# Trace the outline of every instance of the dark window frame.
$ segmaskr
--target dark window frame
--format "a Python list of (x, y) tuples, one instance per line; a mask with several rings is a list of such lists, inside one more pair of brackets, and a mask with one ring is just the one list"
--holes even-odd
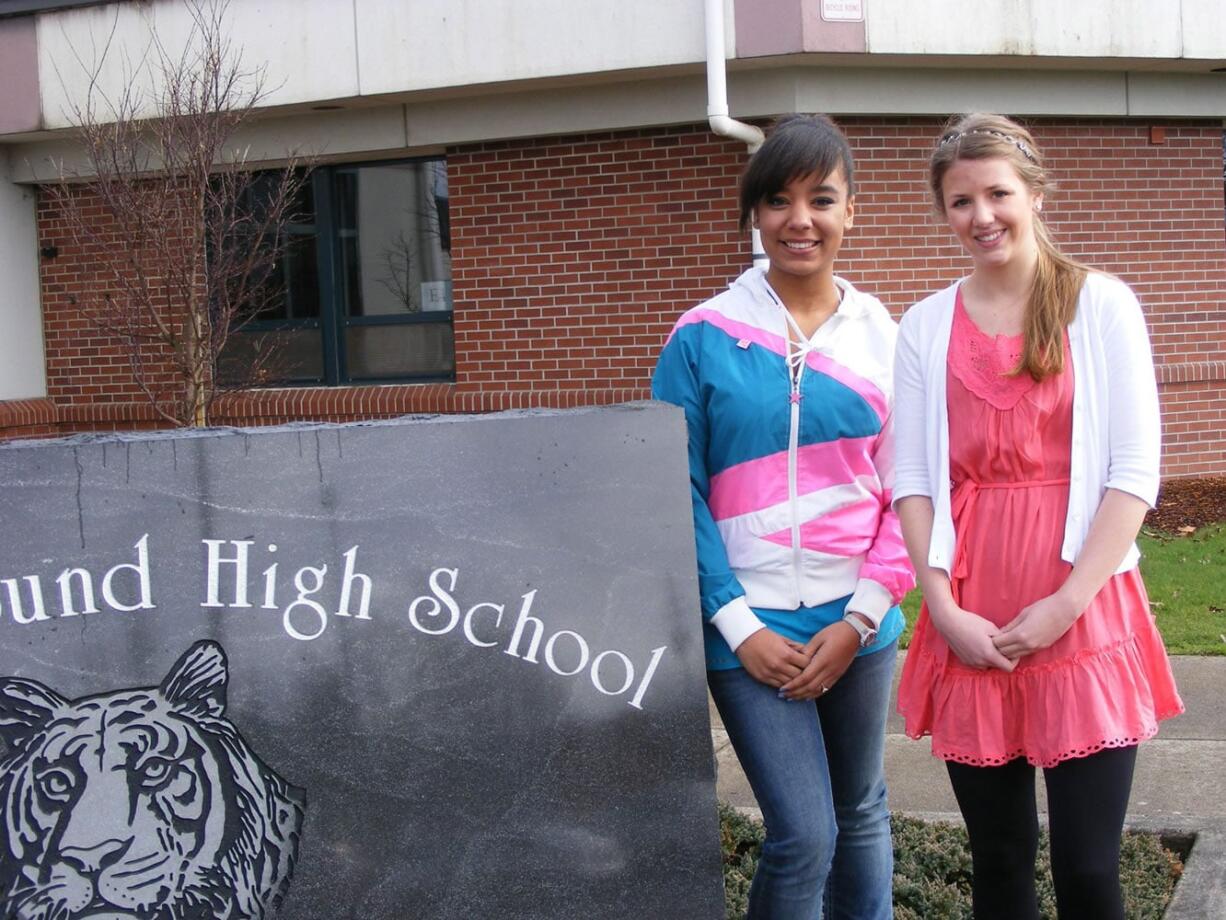
[[(313, 167), (310, 178), (315, 219), (292, 224), (286, 231), (289, 235), (314, 235), (319, 293), (319, 316), (276, 319), (253, 319), (243, 324), (242, 332), (251, 334), (320, 330), (323, 375), (270, 379), (264, 386), (277, 387), (348, 386), (450, 382), (455, 380), (454, 338), (451, 370), (448, 374), (427, 373), (353, 377), (347, 365), (346, 347), (347, 329), (378, 326), (445, 325), (453, 328), (454, 310), (435, 310), (404, 314), (348, 315), (342, 292), (343, 280), (340, 276), (342, 231), (336, 214), (335, 177), (342, 171), (415, 163), (446, 162), (445, 156), (433, 155), (330, 164)], [(449, 241), (449, 216), (441, 216), (444, 237)]]

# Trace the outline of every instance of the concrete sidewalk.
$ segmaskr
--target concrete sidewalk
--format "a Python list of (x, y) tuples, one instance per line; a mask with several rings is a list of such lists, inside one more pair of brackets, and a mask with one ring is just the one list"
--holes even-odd
[[(1130, 827), (1197, 838), (1167, 917), (1226, 917), (1226, 657), (1175, 656), (1171, 659), (1177, 685), (1186, 707), (1186, 714), (1163, 723), (1156, 738), (1141, 745), (1127, 819)], [(913, 741), (902, 734), (902, 719), (892, 711), (887, 727), (886, 766), (891, 811), (933, 819), (960, 820), (943, 762), (931, 756), (929, 740)], [(717, 793), (720, 800), (734, 806), (755, 809), (756, 804), (712, 704), (712, 732), (718, 767)], [(1040, 811), (1046, 808), (1042, 781), (1038, 780)], [(899, 653), (896, 681), (905, 653)]]

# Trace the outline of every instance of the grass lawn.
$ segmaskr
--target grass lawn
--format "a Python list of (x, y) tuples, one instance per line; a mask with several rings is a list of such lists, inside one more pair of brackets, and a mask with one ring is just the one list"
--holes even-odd
[(1219, 523), (1200, 528), (1192, 533), (1172, 536), (1159, 531), (1144, 530), (1139, 540), (1143, 556), (1141, 568), (1158, 626), (1170, 654), (1226, 655), (1226, 524)]
[[(1142, 554), (1141, 569), (1159, 629), (1170, 654), (1226, 655), (1226, 522), (1199, 528), (1190, 533), (1170, 534), (1145, 528), (1138, 541)], [(904, 649), (908, 643), (919, 611), (920, 596), (917, 589), (906, 597), (902, 605), (908, 625), (900, 641)]]

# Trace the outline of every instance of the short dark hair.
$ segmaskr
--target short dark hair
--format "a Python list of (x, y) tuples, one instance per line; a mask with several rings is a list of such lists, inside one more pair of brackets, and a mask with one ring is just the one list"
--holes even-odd
[(775, 123), (766, 141), (753, 155), (741, 177), (739, 190), (740, 224), (742, 231), (749, 225), (754, 208), (765, 198), (778, 192), (794, 179), (812, 174), (824, 178), (841, 167), (850, 194), (854, 194), (853, 157), (846, 137), (830, 118), (824, 115), (791, 114), (780, 117)]

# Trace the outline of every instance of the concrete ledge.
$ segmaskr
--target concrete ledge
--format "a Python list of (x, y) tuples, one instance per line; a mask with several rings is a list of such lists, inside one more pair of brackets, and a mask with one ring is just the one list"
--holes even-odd
[(1128, 829), (1159, 834), (1165, 838), (1192, 838), (1191, 849), (1184, 861), (1184, 872), (1176, 885), (1165, 915), (1165, 920), (1198, 920), (1226, 917), (1226, 819), (1217, 818), (1200, 821), (1194, 820), (1174, 826), (1167, 820), (1128, 821)]

